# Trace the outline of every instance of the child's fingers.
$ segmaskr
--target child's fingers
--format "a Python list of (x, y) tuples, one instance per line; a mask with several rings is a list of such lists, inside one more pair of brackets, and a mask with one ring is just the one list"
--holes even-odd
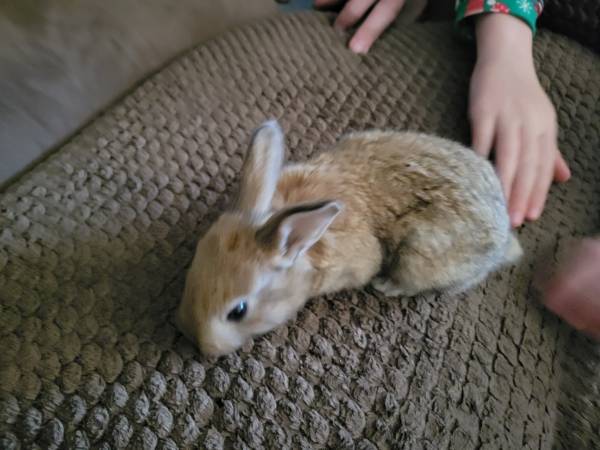
[(472, 146), (475, 151), (482, 156), (487, 158), (491, 151), (494, 135), (495, 118), (489, 117), (479, 117), (471, 117), (472, 135)]
[(555, 276), (554, 280), (550, 284), (545, 293), (545, 306), (554, 313), (562, 318), (578, 329), (585, 327), (585, 321), (578, 310), (579, 307), (577, 299), (577, 284), (581, 282), (581, 275), (577, 272), (561, 273)]
[(361, 19), (376, 0), (350, 0), (345, 5), (339, 14), (334, 25), (336, 28), (345, 29), (350, 27), (357, 23)]
[(404, 0), (380, 0), (373, 10), (368, 16), (364, 22), (359, 28), (351, 40), (349, 44), (350, 49), (357, 53), (366, 53), (375, 41), (387, 28), (395, 19), (404, 4)]
[(596, 328), (592, 329), (587, 329), (583, 331), (587, 336), (593, 340), (598, 341), (600, 341), (600, 324), (597, 324)]
[(600, 331), (600, 300), (598, 296), (599, 254), (594, 254), (594, 250), (589, 242), (584, 241), (576, 250), (559, 272), (548, 285), (545, 291), (545, 305), (551, 310), (579, 329), (590, 331)]
[(522, 224), (532, 191), (540, 169), (539, 146), (538, 140), (534, 138), (531, 132), (525, 130), (522, 134), (519, 164), (511, 194), (509, 204), (510, 217), (512, 226), (519, 226)]
[(517, 168), (518, 161), (520, 140), (519, 135), (519, 129), (513, 125), (507, 126), (505, 122), (499, 121), (497, 126), (496, 143), (495, 147), (496, 151), (495, 159), (497, 170), (507, 201), (510, 199), (513, 182)]
[(558, 155), (556, 161), (554, 171), (554, 180), (558, 182), (566, 182), (571, 176), (570, 169), (559, 150)]
[(529, 204), (527, 208), (527, 219), (532, 220), (538, 219), (543, 210), (552, 181), (555, 162), (555, 158), (544, 156), (547, 154), (553, 154), (558, 156), (558, 151), (554, 145), (553, 139), (545, 135), (540, 138), (539, 143), (542, 153), (538, 161), (539, 171), (529, 200)]

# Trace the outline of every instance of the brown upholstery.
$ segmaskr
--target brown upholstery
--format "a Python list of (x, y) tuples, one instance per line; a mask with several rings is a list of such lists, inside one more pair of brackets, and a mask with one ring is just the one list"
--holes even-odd
[(570, 37), (585, 45), (589, 46), (597, 52), (600, 52), (600, 0), (546, 0), (543, 14), (540, 17), (540, 26), (542, 26)]
[(352, 55), (321, 14), (307, 13), (282, 16), (228, 33), (189, 52), (115, 104), (50, 157), (7, 188), (0, 196), (0, 448), (199, 448), (498, 449), (599, 448), (600, 350), (541, 308), (531, 282), (535, 263), (554, 259), (574, 236), (591, 234), (600, 224), (600, 59), (588, 49), (543, 29), (536, 38), (535, 51), (540, 77), (556, 106), (561, 127), (560, 146), (572, 166), (573, 181), (553, 188), (544, 217), (519, 231), (527, 255), (518, 267), (498, 273), (465, 295), (385, 299), (366, 289), (313, 300), (296, 320), (221, 360), (206, 360), (176, 331), (170, 321), (197, 238), (234, 191), (250, 131), (265, 118), (277, 117), (286, 131), (289, 159), (299, 161), (327, 148), (344, 132), (372, 127), (414, 128), (467, 142), (466, 97), (474, 51), (443, 24), (403, 26), (386, 33), (367, 56)]

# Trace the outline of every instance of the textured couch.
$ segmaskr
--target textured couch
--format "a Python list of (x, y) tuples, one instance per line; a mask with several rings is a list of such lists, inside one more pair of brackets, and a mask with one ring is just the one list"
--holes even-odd
[(526, 256), (517, 267), (499, 272), (465, 295), (385, 299), (368, 288), (312, 300), (295, 321), (219, 360), (203, 358), (170, 322), (197, 238), (233, 194), (250, 132), (264, 118), (278, 117), (286, 131), (289, 160), (302, 160), (325, 149), (346, 131), (374, 127), (424, 130), (467, 142), (466, 99), (474, 52), (472, 45), (456, 38), (449, 24), (422, 24), (392, 28), (365, 57), (349, 53), (324, 14), (308, 13), (281, 16), (228, 32), (188, 52), (145, 81), (85, 127), (54, 154), (0, 193), (0, 448), (205, 449), (285, 448), (386, 449), (579, 449), (600, 447), (600, 351), (597, 345), (574, 332), (542, 308), (530, 281), (536, 264), (557, 258), (572, 237), (593, 233), (600, 224), (600, 57), (589, 47), (543, 29), (535, 40), (535, 55), (541, 79), (556, 106), (561, 127), (560, 146), (572, 166), (573, 180), (553, 187), (543, 219), (519, 230)]
[(142, 79), (182, 52), (232, 27), (274, 14), (277, 8), (272, 0), (179, 0), (175, 2), (168, 0), (49, 0), (42, 2), (35, 0), (3, 0), (0, 4), (0, 132), (0, 186), (21, 173), (25, 168), (43, 158), (94, 116)]

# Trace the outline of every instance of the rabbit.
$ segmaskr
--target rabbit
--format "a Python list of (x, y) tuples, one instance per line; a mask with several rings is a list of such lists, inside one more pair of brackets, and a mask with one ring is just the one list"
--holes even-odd
[(236, 350), (252, 337), (268, 332), (293, 317), (311, 297), (369, 284), (387, 296), (411, 296), (430, 291), (460, 293), (482, 281), (492, 270), (517, 262), (522, 254), (520, 244), (512, 232), (501, 185), (490, 162), (460, 144), (438, 137), (414, 132), (368, 131), (345, 135), (332, 149), (304, 163), (284, 165), (284, 135), (277, 121), (268, 121), (255, 130), (243, 165), (239, 193), (232, 209), (222, 214), (199, 241), (187, 276), (182, 300), (175, 314), (177, 327), (206, 355), (219, 356)]

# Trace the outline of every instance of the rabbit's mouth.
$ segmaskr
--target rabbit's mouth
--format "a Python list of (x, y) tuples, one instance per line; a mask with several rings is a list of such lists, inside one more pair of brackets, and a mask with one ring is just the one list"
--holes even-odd
[(215, 318), (204, 323), (198, 330), (198, 338), (196, 342), (202, 354), (215, 357), (222, 356), (233, 352), (241, 347), (247, 342), (248, 338), (238, 327), (238, 324), (227, 321), (222, 321)]

